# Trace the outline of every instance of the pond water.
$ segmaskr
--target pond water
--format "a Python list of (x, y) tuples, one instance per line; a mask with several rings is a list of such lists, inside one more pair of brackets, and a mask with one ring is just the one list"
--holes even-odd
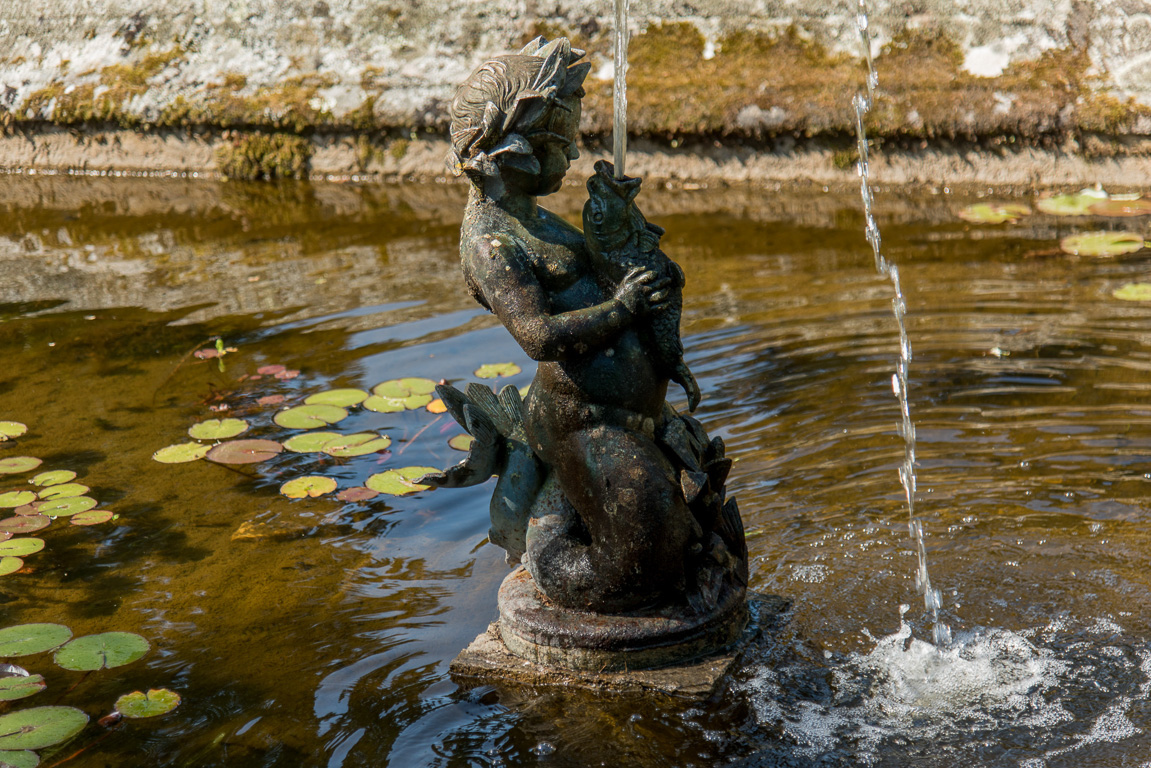
[[(94, 719), (79, 737), (42, 760), (76, 766), (778, 766), (1138, 766), (1151, 762), (1151, 463), (1151, 306), (1111, 297), (1120, 284), (1147, 279), (1147, 252), (1117, 259), (1078, 259), (1058, 253), (1057, 240), (1090, 222), (1039, 215), (997, 227), (963, 224), (954, 213), (974, 196), (924, 190), (876, 195), (887, 258), (900, 265), (913, 349), (910, 400), (918, 432), (920, 503), (931, 567), (957, 645), (939, 654), (923, 642), (931, 630), (915, 591), (915, 556), (896, 470), (904, 455), (891, 379), (898, 350), (888, 282), (876, 274), (854, 191), (646, 191), (645, 210), (688, 275), (683, 326), (687, 358), (706, 394), (698, 415), (737, 459), (730, 483), (748, 527), (753, 590), (787, 599), (791, 609), (771, 621), (731, 681), (713, 700), (607, 699), (563, 689), (457, 688), (447, 663), (495, 618), (496, 588), (507, 571), (501, 551), (486, 542), (489, 485), (354, 502), (284, 499), (279, 484), (302, 474), (327, 474), (345, 489), (388, 467), (450, 465), (463, 456), (446, 445), (459, 427), (423, 409), (383, 415), (356, 408), (338, 431), (378, 431), (394, 440), (388, 453), (336, 461), (287, 452), (259, 465), (159, 464), (150, 457), (204, 419), (238, 415), (252, 422), (251, 437), (287, 438), (258, 399), (281, 394), (287, 406), (314, 392), (414, 375), (463, 383), (483, 363), (516, 362), (524, 371), (500, 382), (528, 385), (534, 367), (501, 327), (466, 295), (455, 264), (464, 193), (460, 186), (244, 185), (203, 181), (6, 176), (0, 186), (0, 418), (27, 423), (28, 434), (0, 445), (0, 455), (41, 457), (44, 469), (72, 469), (116, 520), (86, 528), (55, 521), (23, 570), (0, 578), (3, 625), (60, 621), (77, 633), (137, 631), (153, 644), (141, 662), (84, 676), (54, 668), (48, 654), (19, 662), (47, 677), (48, 691), (6, 707), (61, 703), (82, 708)], [(176, 690), (184, 700), (172, 714), (106, 730), (95, 723), (123, 693), (156, 687)], [(572, 186), (556, 196), (555, 208), (576, 220), (582, 191)], [(191, 354), (219, 339), (237, 351), (204, 361)], [(296, 378), (252, 377), (267, 364), (300, 371)], [(2, 490), (25, 486), (26, 475), (5, 475)]]

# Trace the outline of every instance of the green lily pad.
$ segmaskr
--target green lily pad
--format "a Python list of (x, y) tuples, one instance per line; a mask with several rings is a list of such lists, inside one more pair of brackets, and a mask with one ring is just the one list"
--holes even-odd
[(1137, 252), (1145, 246), (1144, 238), (1140, 233), (1126, 232), (1086, 232), (1063, 238), (1059, 244), (1063, 251), (1076, 256), (1111, 257)]
[(388, 398), (376, 395), (372, 395), (363, 402), (363, 407), (367, 410), (380, 413), (395, 413), (404, 411), (408, 409), (404, 399)]
[(521, 367), (513, 363), (500, 363), (496, 364), (486, 364), (477, 369), (474, 373), (477, 377), (485, 379), (514, 376), (522, 371)]
[(432, 402), (435, 384), (431, 379), (409, 377), (382, 382), (373, 388), (373, 396), (364, 401), (363, 407), (376, 412), (389, 413), (425, 407)]
[(283, 446), (275, 441), (260, 439), (246, 439), (215, 444), (207, 454), (207, 458), (212, 461), (223, 464), (245, 464), (258, 463), (272, 458), (282, 452)]
[(284, 448), (290, 451), (299, 453), (320, 452), (328, 442), (342, 438), (340, 433), (319, 431), (298, 434), (283, 442)]
[(362, 403), (369, 395), (366, 391), (352, 388), (334, 389), (316, 393), (306, 398), (304, 402), (307, 405), (329, 405), (346, 408)]
[(1027, 206), (1016, 204), (981, 203), (969, 206), (958, 212), (958, 216), (965, 221), (976, 223), (996, 224), (1016, 221), (1023, 216), (1030, 214), (1031, 210)]
[(4, 441), (21, 436), (27, 432), (27, 426), (19, 422), (11, 421), (0, 421), (0, 441)]
[(152, 457), (155, 461), (166, 464), (185, 463), (198, 460), (204, 458), (212, 446), (191, 442), (168, 446), (155, 452)]
[(248, 430), (249, 424), (244, 420), (236, 418), (227, 418), (223, 419), (209, 419), (194, 425), (187, 431), (190, 436), (198, 440), (222, 440), (234, 437)]
[(115, 515), (111, 510), (103, 509), (92, 509), (73, 515), (70, 520), (72, 525), (83, 526), (95, 525), (109, 521), (113, 519)]
[(378, 491), (373, 490), (363, 486), (357, 486), (342, 490), (336, 497), (339, 501), (351, 502), (359, 502), (371, 500), (380, 495)]
[(449, 439), (448, 443), (450, 447), (456, 450), (465, 452), (469, 451), (474, 440), (474, 436), (467, 434), (460, 434)]
[(23, 567), (24, 563), (22, 559), (18, 557), (0, 557), (0, 576), (9, 575), (18, 571)]
[(115, 710), (125, 717), (132, 718), (144, 718), (162, 715), (174, 710), (181, 702), (180, 695), (168, 689), (151, 689), (146, 692), (136, 691), (122, 696), (115, 702)]
[(33, 485), (40, 487), (49, 487), (71, 482), (77, 476), (75, 472), (68, 470), (53, 470), (39, 473), (32, 478), (29, 482)]
[(0, 701), (12, 701), (33, 695), (45, 689), (46, 684), (42, 675), (37, 674), (33, 675), (18, 675), (4, 678), (0, 678)]
[(95, 499), (85, 496), (78, 496), (44, 501), (37, 504), (36, 509), (39, 515), (51, 517), (64, 517), (74, 515), (94, 508), (97, 504)]
[(127, 632), (106, 632), (74, 639), (58, 649), (54, 655), (54, 661), (63, 668), (74, 671), (91, 671), (119, 667), (135, 661), (144, 656), (151, 646), (141, 635)]
[(22, 506), (30, 503), (36, 499), (36, 494), (31, 491), (12, 491), (0, 494), (0, 508), (12, 508)]
[(1043, 197), (1036, 201), (1036, 208), (1043, 213), (1066, 216), (1083, 216), (1090, 215), (1092, 206), (1108, 199), (1107, 193), (1100, 190), (1086, 189), (1076, 194), (1067, 194)]
[(281, 486), (280, 493), (288, 498), (297, 499), (320, 496), (334, 491), (338, 483), (332, 478), (320, 476), (304, 476), (288, 481)]
[(0, 531), (7, 532), (11, 534), (23, 534), (36, 532), (50, 525), (51, 519), (45, 515), (37, 513), (33, 515), (20, 515), (0, 520)]
[(42, 459), (31, 457), (25, 457), (11, 457), (0, 459), (0, 474), (16, 474), (26, 472), (36, 468), (42, 463)]
[(347, 410), (339, 406), (319, 404), (317, 405), (304, 405), (286, 409), (275, 414), (273, 421), (281, 427), (292, 429), (310, 429), (336, 423), (346, 418), (348, 414)]
[(390, 446), (392, 441), (390, 437), (369, 433), (356, 433), (350, 435), (342, 436), (327, 443), (322, 449), (323, 453), (336, 457), (351, 457), (367, 455), (385, 450)]
[(1116, 298), (1128, 301), (1151, 301), (1151, 283), (1128, 283), (1116, 290), (1111, 294)]
[(91, 489), (87, 486), (79, 483), (65, 483), (52, 486), (40, 492), (39, 496), (41, 500), (64, 498), (79, 496), (83, 495)]
[(0, 750), (32, 750), (44, 748), (67, 741), (81, 731), (88, 722), (88, 716), (83, 712), (72, 707), (58, 706), (42, 706), (13, 712), (0, 717)]
[(1151, 200), (1143, 199), (1128, 200), (1124, 199), (1112, 199), (1098, 202), (1089, 208), (1090, 213), (1110, 217), (1131, 217), (1147, 215), (1151, 215)]
[(370, 476), (365, 483), (368, 488), (385, 494), (397, 496), (405, 496), (431, 487), (414, 482), (414, 480), (428, 474), (439, 472), (439, 469), (428, 467), (414, 466), (390, 470)]
[(24, 557), (28, 555), (36, 553), (44, 549), (45, 543), (43, 539), (29, 537), (27, 538), (18, 538), (10, 539), (0, 542), (0, 556)]
[(10, 658), (41, 653), (59, 647), (72, 638), (72, 631), (66, 626), (53, 623), (30, 623), (0, 629), (0, 658)]
[(40, 762), (39, 756), (34, 752), (22, 750), (20, 751), (0, 750), (0, 768), (37, 768)]

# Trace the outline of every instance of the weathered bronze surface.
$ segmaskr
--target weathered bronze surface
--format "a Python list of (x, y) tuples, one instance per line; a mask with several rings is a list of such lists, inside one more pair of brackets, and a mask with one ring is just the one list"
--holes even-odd
[(462, 464), (421, 480), (442, 487), (468, 487), (498, 475), (491, 505), (491, 540), (506, 550), (509, 563), (527, 569), (511, 575), (501, 591), (501, 629), (513, 652), (539, 656), (534, 647), (567, 648), (571, 653), (547, 654), (546, 662), (580, 669), (588, 648), (613, 648), (639, 659), (638, 646), (680, 648), (650, 655), (649, 667), (707, 653), (731, 643), (746, 619), (747, 550), (737, 504), (724, 496), (730, 464), (720, 438), (710, 438), (699, 421), (665, 403), (669, 379), (684, 387), (693, 411), (701, 393), (684, 360), (679, 331), (684, 273), (658, 246), (663, 230), (647, 222), (634, 202), (641, 180), (613, 178), (610, 164), (600, 163), (589, 182), (583, 232), (537, 205), (537, 198), (558, 191), (576, 150), (583, 81), (590, 67), (565, 39), (537, 40), (518, 54), (496, 57), (471, 73), (452, 103), (452, 166), (472, 182), (461, 234), (461, 267), (472, 296), (496, 315), (539, 368), (525, 401), (513, 386), (496, 393), (481, 384), (438, 389), (451, 414), (476, 440)]

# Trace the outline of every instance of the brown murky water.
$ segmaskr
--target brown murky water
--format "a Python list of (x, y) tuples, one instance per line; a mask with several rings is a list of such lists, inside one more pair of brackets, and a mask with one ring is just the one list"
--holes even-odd
[[(123, 692), (161, 686), (180, 692), (184, 703), (164, 718), (127, 722), (109, 734), (95, 724), (42, 762), (81, 766), (607, 766), (822, 765), (1136, 766), (1151, 761), (1151, 509), (1145, 499), (1151, 488), (1151, 306), (1112, 298), (1120, 284), (1149, 279), (1148, 251), (1115, 260), (1074, 259), (1056, 252), (1057, 238), (1094, 223), (1036, 215), (1013, 225), (975, 227), (956, 220), (959, 195), (879, 193), (877, 204), (888, 257), (900, 265), (914, 350), (911, 399), (919, 440), (919, 488), (933, 575), (959, 643), (941, 655), (927, 648), (922, 606), (912, 605), (901, 631), (900, 604), (914, 601), (914, 561), (896, 469), (903, 456), (890, 380), (897, 352), (889, 283), (876, 276), (853, 193), (647, 190), (646, 210), (689, 277), (683, 324), (688, 360), (705, 390), (700, 416), (738, 458), (731, 482), (749, 531), (755, 589), (791, 600), (717, 699), (694, 706), (669, 700), (609, 700), (550, 690), (456, 689), (446, 665), (493, 618), (503, 554), (485, 541), (488, 486), (355, 503), (283, 499), (278, 484), (305, 471), (327, 474), (347, 488), (382, 468), (455, 463), (450, 419), (425, 413), (353, 413), (339, 431), (378, 430), (394, 439), (390, 454), (319, 464), (314, 457), (287, 453), (254, 468), (156, 464), (153, 451), (184, 439), (191, 423), (227, 413), (251, 419), (255, 436), (286, 437), (257, 398), (280, 393), (290, 401), (335, 386), (366, 387), (400, 375), (464, 381), (482, 363), (515, 361), (525, 370), (508, 381), (527, 385), (532, 365), (501, 328), (466, 296), (455, 265), (463, 191), (455, 186), (244, 185), (201, 182), (0, 176), (0, 417), (29, 424), (29, 434), (0, 446), (0, 456), (36, 455), (48, 469), (73, 469), (117, 520), (87, 529), (55, 522), (25, 570), (0, 578), (3, 625), (54, 620), (79, 633), (137, 631), (154, 644), (144, 661), (84, 677), (54, 669), (48, 654), (22, 661), (47, 676), (50, 690), (8, 708), (60, 702), (101, 717)], [(217, 335), (238, 349), (218, 363), (189, 355)], [(247, 378), (268, 363), (299, 369), (296, 379)], [(556, 208), (575, 217), (579, 187), (561, 192)]]

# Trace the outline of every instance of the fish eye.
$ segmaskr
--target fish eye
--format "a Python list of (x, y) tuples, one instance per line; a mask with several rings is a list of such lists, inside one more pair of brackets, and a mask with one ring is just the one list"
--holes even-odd
[(592, 218), (595, 223), (601, 223), (605, 215), (600, 211), (594, 211)]

